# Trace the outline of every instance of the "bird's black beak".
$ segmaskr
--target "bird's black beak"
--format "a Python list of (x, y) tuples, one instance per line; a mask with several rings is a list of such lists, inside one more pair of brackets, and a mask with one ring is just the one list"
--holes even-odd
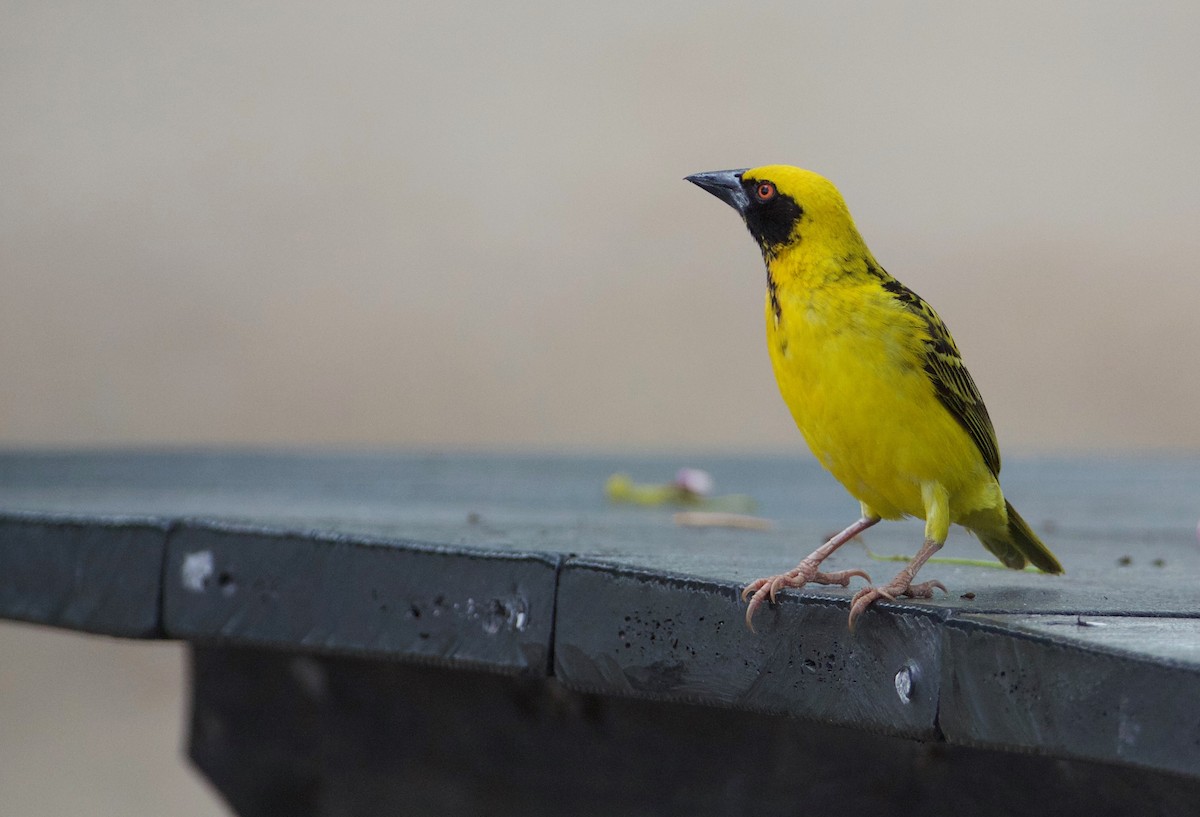
[(693, 183), (717, 197), (735, 209), (743, 215), (749, 205), (749, 199), (741, 183), (742, 175), (747, 168), (733, 170), (715, 171), (699, 173), (689, 176), (684, 179)]

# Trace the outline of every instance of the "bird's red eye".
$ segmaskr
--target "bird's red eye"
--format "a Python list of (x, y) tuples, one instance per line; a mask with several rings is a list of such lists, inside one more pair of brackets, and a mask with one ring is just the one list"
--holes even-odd
[(755, 194), (759, 201), (766, 202), (774, 198), (777, 192), (775, 185), (770, 182), (762, 182), (756, 187)]

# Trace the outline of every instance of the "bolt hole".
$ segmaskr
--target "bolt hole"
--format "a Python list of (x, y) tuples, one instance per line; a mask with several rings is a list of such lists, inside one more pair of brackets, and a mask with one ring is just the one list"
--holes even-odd
[(231, 595), (236, 592), (237, 586), (236, 582), (232, 574), (227, 571), (221, 571), (217, 576), (216, 583), (218, 588), (226, 595)]

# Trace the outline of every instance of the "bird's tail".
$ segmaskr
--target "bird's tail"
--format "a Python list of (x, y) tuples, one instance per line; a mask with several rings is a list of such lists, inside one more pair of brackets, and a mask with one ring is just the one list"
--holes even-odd
[(1055, 574), (1064, 572), (1062, 566), (1041, 540), (1037, 536), (1010, 503), (1006, 501), (1007, 525), (999, 530), (976, 532), (982, 544), (995, 555), (1008, 567), (1015, 569), (1022, 569), (1028, 561), (1043, 572)]

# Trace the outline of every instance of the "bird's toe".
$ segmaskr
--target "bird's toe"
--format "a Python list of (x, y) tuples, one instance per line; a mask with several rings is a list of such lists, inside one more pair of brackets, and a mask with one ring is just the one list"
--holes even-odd
[(760, 578), (750, 583), (744, 587), (741, 593), (741, 598), (744, 603), (752, 594), (756, 593), (759, 589), (771, 580), (764, 578)]
[(903, 595), (908, 597), (926, 599), (933, 598), (933, 589), (937, 588), (948, 594), (947, 588), (939, 581), (935, 580), (931, 580), (918, 584), (911, 584), (903, 591)]

